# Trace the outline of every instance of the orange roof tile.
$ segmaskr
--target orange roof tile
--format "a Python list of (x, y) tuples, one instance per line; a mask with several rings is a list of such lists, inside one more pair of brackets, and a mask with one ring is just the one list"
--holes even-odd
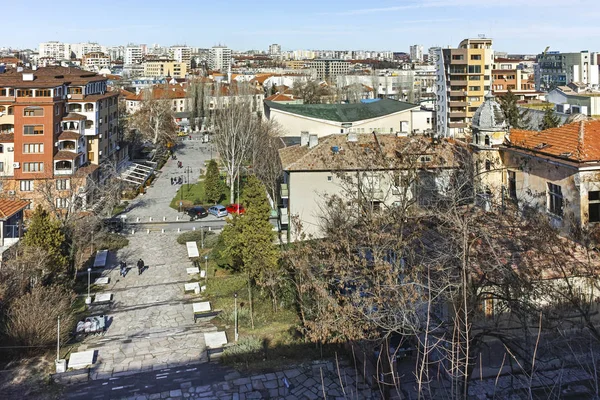
[(292, 101), (294, 100), (293, 96), (281, 93), (280, 93), (273, 95), (270, 96), (265, 100), (270, 101), (275, 101), (275, 102), (279, 101), (281, 102)]
[(576, 122), (538, 132), (525, 130), (513, 129), (510, 132), (508, 143), (510, 147), (524, 149), (537, 153), (577, 162), (596, 162), (600, 161), (600, 120)]
[(22, 210), (29, 205), (29, 201), (24, 200), (0, 199), (0, 219), (5, 219), (9, 218), (13, 215)]

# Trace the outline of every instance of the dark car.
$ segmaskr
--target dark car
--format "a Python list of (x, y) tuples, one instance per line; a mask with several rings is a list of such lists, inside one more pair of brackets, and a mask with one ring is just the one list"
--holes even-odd
[(208, 213), (204, 207), (200, 206), (194, 206), (187, 211), (187, 214), (190, 216), (190, 220), (194, 220), (203, 218), (209, 215), (208, 214)]

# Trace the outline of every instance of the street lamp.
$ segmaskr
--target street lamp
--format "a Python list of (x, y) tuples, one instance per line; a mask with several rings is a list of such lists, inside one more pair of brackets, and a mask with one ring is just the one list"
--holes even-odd
[(235, 326), (234, 330), (235, 334), (234, 334), (236, 343), (238, 340), (238, 322), (237, 303), (237, 297), (238, 297), (237, 293), (238, 292), (234, 293), (234, 316)]
[(208, 280), (208, 274), (209, 276), (208, 267), (208, 255), (204, 255), (205, 263), (206, 279), (205, 277), (207, 283)]
[(189, 194), (190, 181), (189, 178), (190, 171), (191, 173), (191, 169), (188, 165), (185, 169), (185, 171), (187, 174), (187, 188)]
[(86, 304), (91, 304), (90, 288), (91, 284), (91, 268), (89, 268), (87, 269), (88, 273), (88, 292), (87, 297), (85, 301)]

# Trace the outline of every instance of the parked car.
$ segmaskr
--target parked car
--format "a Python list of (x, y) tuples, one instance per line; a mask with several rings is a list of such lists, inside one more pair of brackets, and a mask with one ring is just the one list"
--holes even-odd
[(212, 206), (208, 209), (208, 213), (209, 213), (217, 217), (224, 217), (228, 215), (227, 209), (222, 205), (214, 205), (216, 206)]
[(229, 214), (236, 214), (243, 215), (245, 212), (245, 208), (240, 204), (231, 204), (227, 206), (226, 209)]
[(209, 215), (207, 211), (204, 207), (200, 206), (194, 206), (187, 211), (187, 213), (190, 217), (190, 221), (199, 219), (204, 218)]

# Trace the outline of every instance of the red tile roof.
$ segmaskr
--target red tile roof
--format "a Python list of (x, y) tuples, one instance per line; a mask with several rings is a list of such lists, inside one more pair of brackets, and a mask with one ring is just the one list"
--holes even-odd
[(600, 162), (600, 120), (593, 120), (566, 124), (560, 127), (539, 131), (533, 131), (514, 129), (510, 131), (509, 139), (507, 144), (513, 148), (518, 148), (528, 150), (536, 153), (560, 158), (577, 162)]
[(22, 210), (29, 205), (29, 201), (24, 200), (0, 199), (0, 219), (5, 219), (9, 218), (13, 215)]
[(60, 150), (62, 151), (58, 151), (58, 152), (54, 157), (55, 160), (75, 160), (79, 155), (78, 153), (70, 152), (72, 151)]
[(58, 140), (77, 140), (80, 138), (80, 134), (76, 132), (72, 131), (64, 131), (59, 135)]
[(295, 99), (290, 95), (279, 93), (278, 94), (272, 95), (265, 99), (268, 101), (273, 101), (278, 102), (276, 101), (283, 102), (294, 101)]
[(71, 112), (72, 113), (68, 113), (67, 116), (63, 117), (63, 120), (67, 121), (72, 120), (87, 120), (87, 117), (83, 115), (77, 113)]

